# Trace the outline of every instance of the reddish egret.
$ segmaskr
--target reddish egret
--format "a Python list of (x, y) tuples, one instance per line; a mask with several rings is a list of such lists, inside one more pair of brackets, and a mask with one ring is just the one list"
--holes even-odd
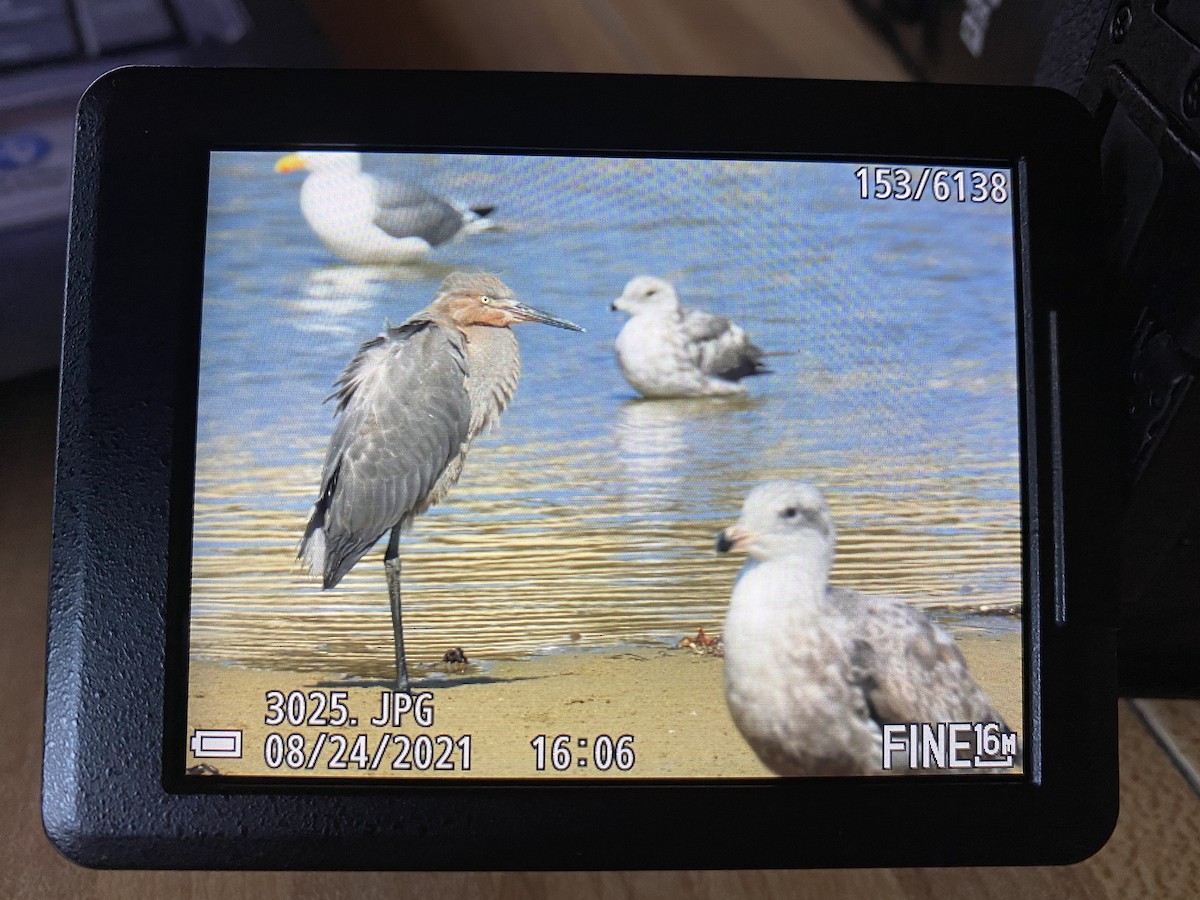
[(391, 532), (384, 557), (393, 625), (398, 691), (410, 689), (402, 633), (400, 535), (416, 516), (440, 501), (458, 479), (473, 439), (501, 414), (515, 393), (520, 373), (519, 347), (510, 326), (522, 322), (538, 322), (578, 332), (583, 328), (516, 301), (506, 284), (492, 275), (455, 273), (445, 278), (432, 303), (403, 323), (364, 343), (336, 383), (337, 418), (322, 473), (320, 491), (298, 552), (311, 573), (322, 575), (324, 589), (333, 588), (383, 535)]
[(752, 343), (742, 329), (728, 319), (683, 307), (674, 287), (666, 280), (651, 276), (638, 276), (627, 282), (622, 295), (611, 304), (613, 309), (630, 313), (632, 317), (619, 333), (615, 346), (620, 367), (629, 384), (648, 398), (668, 398), (737, 395), (746, 394), (746, 387), (739, 383), (742, 378), (769, 372), (761, 363), (763, 351)]
[(724, 633), (726, 694), (734, 722), (765, 765), (781, 775), (844, 775), (881, 774), (884, 725), (914, 723), (994, 723), (1006, 732), (1005, 724), (973, 678), (955, 641), (918, 609), (898, 600), (869, 596), (827, 584), (836, 542), (834, 526), (823, 493), (809, 484), (775, 481), (754, 488), (746, 498), (739, 523), (717, 535), (717, 550), (744, 549), (750, 555), (734, 586)]
[(274, 168), (283, 174), (305, 168), (310, 172), (301, 186), (300, 209), (311, 228), (331, 251), (350, 262), (364, 264), (407, 264), (423, 259), (433, 248), (450, 240), (463, 231), (479, 231), (491, 226), (484, 217), (495, 207), (487, 206), (464, 207), (455, 205), (411, 183), (387, 180), (362, 172), (361, 154), (354, 152), (301, 151), (281, 158)]

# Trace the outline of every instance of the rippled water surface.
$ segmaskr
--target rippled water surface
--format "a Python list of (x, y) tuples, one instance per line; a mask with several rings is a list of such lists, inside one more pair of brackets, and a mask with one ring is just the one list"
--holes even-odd
[[(718, 631), (740, 559), (714, 554), (713, 536), (736, 518), (748, 488), (767, 479), (800, 478), (825, 487), (839, 531), (835, 582), (944, 609), (1016, 608), (1020, 604), (1018, 459), (1011, 211), (1007, 205), (860, 201), (853, 165), (407, 156), (370, 159), (368, 170), (406, 176), (463, 201), (495, 203), (501, 228), (445, 244), (418, 267), (374, 268), (341, 264), (314, 237), (298, 210), (299, 177), (273, 174), (275, 154), (215, 154), (205, 281), (193, 571), (192, 646), (196, 656), (250, 665), (385, 676), (391, 672), (390, 623), (380, 544), (331, 592), (301, 570), (294, 555), (316, 492), (333, 420), (330, 387), (361, 342), (426, 305), (445, 274), (457, 268), (495, 272), (525, 301), (584, 325), (586, 335), (533, 325), (518, 326), (525, 376), (500, 426), (473, 446), (462, 479), (443, 504), (419, 518), (402, 545), (406, 637), (411, 660), (431, 661), (456, 644), (474, 658), (513, 656), (565, 647), (670, 640), (701, 626)], [(753, 379), (745, 400), (639, 400), (616, 368), (612, 344), (625, 318), (609, 306), (630, 276), (658, 274), (674, 281), (685, 303), (735, 318), (770, 355), (771, 375)]]

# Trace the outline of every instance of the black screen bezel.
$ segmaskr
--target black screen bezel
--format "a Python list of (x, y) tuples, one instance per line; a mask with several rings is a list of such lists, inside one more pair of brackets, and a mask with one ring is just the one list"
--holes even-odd
[[(1096, 148), (1085, 119), (1067, 98), (1046, 91), (758, 80), (513, 74), (122, 70), (94, 85), (81, 106), (64, 351), (48, 690), (45, 819), (52, 838), (72, 858), (95, 865), (174, 867), (458, 868), (698, 867), (1048, 862), (1074, 860), (1096, 849), (1115, 821), (1115, 709), (1108, 627), (1112, 598), (1113, 425), (1102, 375), (1111, 364), (1094, 288)], [(219, 149), (291, 149), (304, 147), (382, 150), (978, 163), (1013, 167), (1015, 186), (1026, 571), (1038, 573), (1026, 586), (1026, 775), (1020, 778), (775, 780), (762, 782), (436, 783), (185, 778), (182, 774), (199, 330), (209, 152)], [(962, 819), (980, 808), (1004, 828), (965, 828)], [(798, 809), (812, 826), (781, 830), (773, 825)], [(100, 772), (122, 801), (101, 802), (95, 786)]]

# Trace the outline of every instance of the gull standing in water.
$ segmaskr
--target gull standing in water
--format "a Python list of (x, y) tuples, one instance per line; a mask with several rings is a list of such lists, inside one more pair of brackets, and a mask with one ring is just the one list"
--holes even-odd
[(364, 343), (336, 383), (337, 417), (323, 469), (319, 492), (297, 554), (311, 573), (322, 576), (324, 589), (332, 589), (384, 534), (390, 535), (384, 557), (393, 626), (397, 690), (407, 692), (410, 686), (401, 625), (401, 585), (400, 536), (414, 518), (442, 499), (459, 478), (472, 440), (501, 415), (515, 393), (521, 370), (518, 342), (510, 327), (520, 322), (538, 322), (581, 333), (582, 327), (516, 301), (510, 288), (493, 275), (454, 273), (445, 278), (432, 303), (401, 324)]
[(750, 556), (735, 582), (724, 632), (726, 691), (729, 709), (738, 728), (764, 764), (782, 776), (882, 774), (882, 728), (888, 723), (997, 723), (1004, 732), (1007, 727), (975, 680), (954, 640), (921, 611), (901, 601), (829, 586), (828, 580), (834, 554), (835, 529), (822, 491), (808, 484), (781, 481), (759, 485), (747, 495), (739, 522), (717, 535), (717, 551), (744, 549)]
[(328, 249), (349, 262), (361, 264), (409, 264), (423, 259), (433, 247), (446, 243), (461, 233), (485, 230), (493, 225), (485, 217), (493, 210), (492, 206), (461, 207), (430, 193), (413, 183), (382, 179), (362, 171), (362, 158), (359, 152), (302, 151), (287, 155), (276, 162), (275, 172), (288, 173), (303, 169), (309, 172), (300, 189), (300, 209), (311, 228)]
[(747, 393), (741, 378), (769, 373), (761, 363), (764, 352), (752, 343), (743, 330), (728, 319), (697, 310), (684, 309), (673, 285), (664, 279), (652, 276), (637, 276), (627, 283), (621, 296), (612, 302), (612, 309), (630, 313), (632, 317), (620, 331), (615, 346), (620, 368), (629, 384), (647, 398), (672, 398), (741, 395)]

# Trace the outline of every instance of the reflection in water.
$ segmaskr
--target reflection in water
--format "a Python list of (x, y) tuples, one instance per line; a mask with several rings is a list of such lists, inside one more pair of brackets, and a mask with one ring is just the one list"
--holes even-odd
[(655, 485), (664, 480), (670, 489), (678, 483), (679, 459), (685, 448), (683, 429), (689, 413), (697, 406), (711, 407), (717, 404), (709, 400), (654, 400), (632, 399), (620, 404), (615, 431), (620, 458), (631, 482)]
[[(653, 411), (639, 410), (621, 421), (619, 449), (580, 447), (573, 453), (530, 453), (529, 448), (510, 445), (478, 447), (463, 480), (442, 507), (419, 519), (403, 547), (407, 645), (414, 662), (434, 662), (450, 646), (462, 646), (472, 658), (509, 657), (577, 643), (598, 646), (622, 642), (669, 641), (700, 626), (718, 631), (739, 561), (714, 554), (714, 532), (736, 519), (740, 500), (711, 507), (712, 486), (672, 460), (687, 444), (674, 410)], [(258, 468), (213, 452), (202, 453), (197, 488), (192, 637), (197, 656), (267, 667), (341, 671), (382, 678), (390, 672), (390, 630), (381, 545), (356, 566), (338, 588), (324, 593), (293, 558), (313, 490), (302, 470)], [(963, 601), (1012, 605), (1021, 595), (1013, 560), (1020, 550), (1016, 526), (999, 527), (1006, 506), (969, 499), (979, 486), (964, 482), (906, 495), (843, 490), (829, 496), (841, 533), (833, 581), (933, 605)], [(568, 503), (546, 495), (541, 487), (579, 478), (581, 463), (597, 480)], [(854, 481), (844, 471), (817, 473), (817, 481)], [(314, 454), (307, 462), (308, 473), (319, 472), (320, 458)], [(903, 488), (903, 475), (890, 473), (891, 483)]]
[[(751, 412), (761, 403), (748, 397), (722, 398), (662, 399), (626, 399), (619, 408), (613, 430), (617, 464), (620, 468), (620, 514), (629, 521), (629, 545), (625, 557), (642, 565), (662, 566), (670, 552), (680, 552), (672, 542), (674, 535), (663, 530), (663, 522), (683, 514), (689, 496), (696, 499), (713, 491), (737, 487), (728, 483), (731, 474), (720, 456), (697, 455), (694, 449), (695, 437), (719, 433), (720, 426), (741, 413)], [(720, 515), (731, 507), (724, 502), (709, 515)]]
[(324, 311), (341, 315), (363, 311), (363, 301), (385, 299), (394, 292), (396, 285), (424, 285), (431, 281), (439, 281), (454, 270), (453, 266), (422, 263), (404, 266), (334, 264), (312, 268), (308, 272), (304, 287), (305, 296), (314, 301), (331, 301)]
[(690, 450), (686, 434), (689, 427), (711, 423), (740, 410), (752, 408), (754, 402), (745, 398), (648, 400), (640, 398), (624, 401), (619, 408), (613, 432), (624, 481), (631, 489), (627, 498), (630, 514), (653, 512), (679, 496), (687, 470), (686, 461)]

